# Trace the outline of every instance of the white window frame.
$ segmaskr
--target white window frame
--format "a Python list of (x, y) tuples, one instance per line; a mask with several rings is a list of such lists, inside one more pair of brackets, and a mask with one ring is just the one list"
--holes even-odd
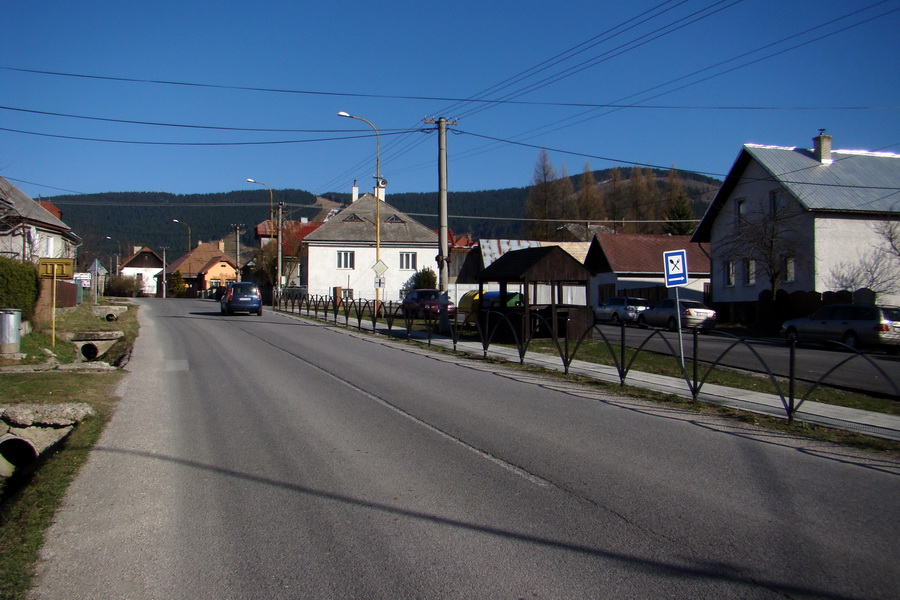
[(342, 251), (338, 250), (336, 255), (337, 259), (336, 265), (338, 270), (355, 270), (355, 251)]
[(399, 260), (400, 261), (399, 268), (401, 270), (417, 271), (417, 252), (401, 252)]
[(785, 273), (784, 282), (794, 282), (796, 277), (796, 262), (794, 257), (786, 257), (785, 260)]
[(757, 267), (755, 259), (746, 259), (744, 262), (744, 285), (750, 286), (755, 285), (756, 281), (756, 273)]
[(726, 287), (733, 287), (735, 284), (735, 263), (731, 260), (727, 260), (724, 265), (725, 281)]

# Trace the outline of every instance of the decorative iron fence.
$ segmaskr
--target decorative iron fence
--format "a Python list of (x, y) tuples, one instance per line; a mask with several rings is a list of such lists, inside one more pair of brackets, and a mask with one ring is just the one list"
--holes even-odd
[[(796, 343), (788, 340), (789, 360), (787, 375), (779, 375), (757, 348), (760, 344), (771, 345), (771, 340), (735, 336), (724, 332), (707, 332), (701, 337), (725, 340), (725, 347), (712, 359), (699, 359), (700, 337), (698, 329), (689, 330), (692, 340), (692, 355), (688, 364), (661, 329), (645, 328), (646, 336), (639, 344), (629, 347), (626, 343), (626, 323), (619, 323), (619, 340), (612, 340), (597, 322), (562, 316), (558, 322), (536, 310), (515, 309), (506, 311), (483, 311), (446, 319), (444, 332), (452, 340), (455, 351), (464, 331), (474, 329), (486, 358), (491, 344), (513, 345), (517, 350), (520, 364), (524, 364), (528, 350), (535, 339), (543, 338), (551, 340), (562, 363), (564, 373), (569, 374), (570, 368), (586, 340), (600, 340), (613, 364), (621, 385), (625, 385), (629, 373), (642, 352), (660, 354), (646, 348), (655, 339), (660, 340), (676, 363), (694, 401), (715, 369), (725, 368), (723, 360), (738, 348), (745, 348), (752, 356), (757, 365), (744, 364), (742, 368), (764, 374), (779, 397), (788, 421), (792, 422), (795, 414), (816, 389), (824, 386), (831, 375), (851, 361), (864, 361), (889, 384), (895, 396), (900, 399), (900, 384), (866, 353), (842, 344), (849, 354), (814, 381), (801, 381), (810, 386), (801, 397), (797, 397)], [(277, 307), (281, 310), (371, 331), (377, 330), (379, 321), (383, 322), (390, 334), (395, 327), (404, 328), (409, 340), (417, 323), (422, 325), (429, 345), (441, 327), (441, 320), (426, 314), (423, 318), (403, 310), (402, 303), (357, 299), (351, 300), (326, 296), (307, 295), (303, 290), (286, 289), (276, 299)]]

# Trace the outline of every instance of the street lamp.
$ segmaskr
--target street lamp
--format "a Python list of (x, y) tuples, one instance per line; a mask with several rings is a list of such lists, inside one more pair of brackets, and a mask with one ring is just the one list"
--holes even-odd
[[(276, 274), (275, 291), (280, 290), (281, 280), (281, 220), (279, 216), (279, 220), (277, 225), (275, 234), (278, 254), (276, 269)], [(269, 227), (275, 226), (273, 191), (271, 187), (264, 183), (247, 177), (246, 181), (252, 183), (264, 186), (269, 190), (270, 200), (270, 212)], [(273, 308), (275, 305), (275, 293), (273, 293)]]
[[(380, 205), (383, 199), (382, 194), (386, 182), (382, 179), (380, 169), (380, 135), (378, 129), (367, 119), (357, 116), (351, 115), (345, 111), (341, 111), (336, 114), (340, 117), (355, 119), (365, 122), (374, 130), (376, 138), (376, 177), (375, 188), (376, 206), (375, 225), (376, 265), (381, 265), (380, 250)], [(375, 300), (376, 314), (380, 308), (380, 287), (376, 286), (375, 291), (376, 296)]]
[(172, 222), (181, 224), (187, 227), (188, 231), (188, 253), (190, 253), (192, 248), (191, 239), (191, 227), (186, 223), (177, 219), (173, 219)]
[(116, 269), (116, 275), (118, 275), (119, 267), (119, 263), (121, 252), (121, 245), (120, 241), (110, 236), (106, 236), (105, 239), (117, 242)]

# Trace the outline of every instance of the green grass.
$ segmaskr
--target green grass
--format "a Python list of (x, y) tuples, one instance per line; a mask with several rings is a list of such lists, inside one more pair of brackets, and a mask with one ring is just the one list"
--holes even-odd
[[(110, 419), (117, 401), (115, 391), (123, 375), (122, 371), (100, 372), (45, 371), (29, 373), (0, 373), (0, 387), (3, 391), (2, 404), (83, 402), (93, 406), (94, 414), (78, 424), (69, 436), (53, 450), (43, 454), (33, 469), (16, 473), (4, 483), (0, 500), (0, 600), (19, 600), (25, 598), (45, 533), (68, 488)], [(47, 359), (43, 349), (52, 350), (60, 363), (73, 362), (76, 357), (75, 345), (64, 340), (63, 334), (70, 331), (96, 331), (121, 330), (126, 334), (102, 358), (103, 362), (117, 363), (128, 354), (138, 333), (137, 308), (133, 307), (121, 315), (118, 321), (108, 322), (91, 314), (90, 305), (81, 305), (74, 310), (57, 316), (55, 344), (49, 323), (20, 340), (20, 352), (27, 355), (24, 361), (3, 360), (3, 364), (40, 364)]]

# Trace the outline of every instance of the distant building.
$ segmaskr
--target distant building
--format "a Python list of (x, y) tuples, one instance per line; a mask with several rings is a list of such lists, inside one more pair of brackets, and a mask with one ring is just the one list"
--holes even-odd
[[(220, 241), (218, 244), (206, 243), (200, 243), (188, 253), (168, 264), (166, 268), (166, 280), (170, 289), (172, 278), (176, 271), (180, 271), (181, 275), (188, 287), (188, 297), (195, 297), (211, 295), (220, 287), (224, 287), (229, 282), (236, 281), (238, 270), (233, 258), (224, 253), (224, 244)], [(158, 295), (162, 296), (162, 290), (159, 286)], [(163, 281), (158, 281), (161, 286)]]
[(163, 259), (148, 247), (137, 246), (133, 249), (133, 253), (124, 260), (120, 267), (120, 276), (136, 279), (140, 284), (141, 295), (152, 296), (157, 294), (157, 277), (163, 269)]

